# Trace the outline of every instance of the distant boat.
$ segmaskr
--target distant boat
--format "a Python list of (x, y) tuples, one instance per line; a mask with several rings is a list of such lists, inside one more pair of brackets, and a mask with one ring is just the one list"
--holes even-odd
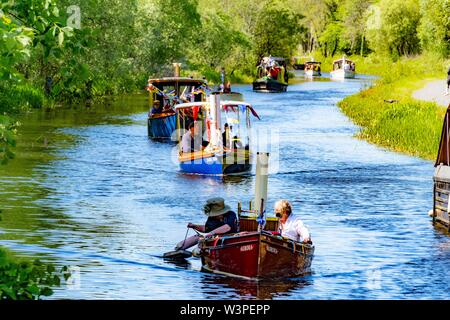
[(345, 58), (345, 55), (342, 59), (336, 60), (333, 63), (333, 71), (330, 72), (331, 78), (339, 79), (354, 78), (355, 76), (355, 63), (351, 60)]
[(206, 98), (207, 82), (203, 79), (197, 79), (179, 76), (179, 64), (175, 64), (175, 73), (174, 77), (167, 77), (148, 80), (148, 84), (146, 88), (149, 93), (149, 104), (150, 108), (148, 116), (148, 136), (152, 138), (170, 138), (172, 134), (176, 129), (176, 113), (174, 107), (177, 103), (195, 101), (204, 101)]
[(286, 62), (284, 58), (274, 57), (264, 57), (261, 61), (257, 68), (257, 75), (258, 79), (253, 82), (253, 90), (259, 92), (286, 92), (288, 84), (288, 76)]
[(307, 77), (320, 76), (321, 76), (321, 62), (311, 61), (309, 61), (305, 63), (305, 74)]
[(435, 171), (433, 179), (434, 183), (433, 198), (433, 206), (432, 215), (434, 224), (444, 227), (450, 232), (450, 219), (449, 215), (450, 209), (450, 148), (450, 106), (449, 104), (445, 116), (441, 136), (439, 149), (435, 165)]
[[(180, 144), (178, 159), (181, 172), (195, 174), (218, 175), (241, 174), (251, 170), (250, 131), (250, 121), (251, 115), (259, 118), (251, 105), (243, 101), (242, 94), (238, 93), (224, 93), (212, 92), (207, 102), (196, 102), (177, 104), (176, 109), (178, 119), (177, 124), (178, 140)], [(183, 150), (183, 138), (186, 133), (185, 139), (191, 143), (187, 150)], [(194, 140), (189, 134), (188, 130), (191, 125), (196, 132)]]

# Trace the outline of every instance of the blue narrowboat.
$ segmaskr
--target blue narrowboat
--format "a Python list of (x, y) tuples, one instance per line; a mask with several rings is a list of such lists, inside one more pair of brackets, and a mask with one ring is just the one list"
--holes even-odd
[(250, 116), (259, 117), (251, 105), (243, 101), (241, 93), (212, 93), (206, 102), (183, 103), (176, 106), (179, 149), (178, 159), (181, 172), (193, 174), (212, 175), (221, 175), (242, 174), (252, 170), (252, 160), (250, 148)]

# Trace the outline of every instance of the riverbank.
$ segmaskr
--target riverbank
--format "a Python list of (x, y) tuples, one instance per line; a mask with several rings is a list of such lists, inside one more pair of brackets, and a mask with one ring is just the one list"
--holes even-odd
[[(365, 69), (373, 69), (381, 77), (370, 87), (355, 95), (347, 97), (338, 104), (342, 111), (357, 124), (362, 127), (358, 137), (391, 150), (431, 160), (435, 157), (438, 149), (443, 117), (445, 109), (430, 99), (426, 101), (418, 100), (419, 97), (429, 94), (429, 88), (417, 95), (413, 94), (429, 83), (445, 76), (445, 67), (447, 62), (438, 58), (424, 55), (413, 58), (403, 58), (394, 63), (387, 63), (371, 66), (366, 62)], [(431, 91), (443, 93), (443, 88), (433, 88)], [(430, 70), (429, 65), (436, 66)]]

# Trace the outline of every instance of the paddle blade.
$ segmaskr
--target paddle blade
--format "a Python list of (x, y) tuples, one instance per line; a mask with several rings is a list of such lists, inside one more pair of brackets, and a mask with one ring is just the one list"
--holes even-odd
[(172, 251), (164, 253), (163, 258), (168, 259), (184, 259), (188, 258), (192, 256), (192, 254), (190, 251), (184, 250), (175, 250), (177, 251)]

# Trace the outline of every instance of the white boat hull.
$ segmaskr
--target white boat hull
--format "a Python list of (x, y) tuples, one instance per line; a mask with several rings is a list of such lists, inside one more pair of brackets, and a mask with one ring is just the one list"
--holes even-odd
[(353, 71), (348, 70), (344, 70), (340, 69), (341, 70), (337, 70), (330, 72), (331, 78), (341, 79), (350, 78), (355, 78), (355, 72)]
[(314, 71), (312, 70), (307, 70), (306, 72), (305, 70), (305, 74), (307, 77), (320, 76), (321, 76), (321, 73), (319, 71), (315, 70)]

